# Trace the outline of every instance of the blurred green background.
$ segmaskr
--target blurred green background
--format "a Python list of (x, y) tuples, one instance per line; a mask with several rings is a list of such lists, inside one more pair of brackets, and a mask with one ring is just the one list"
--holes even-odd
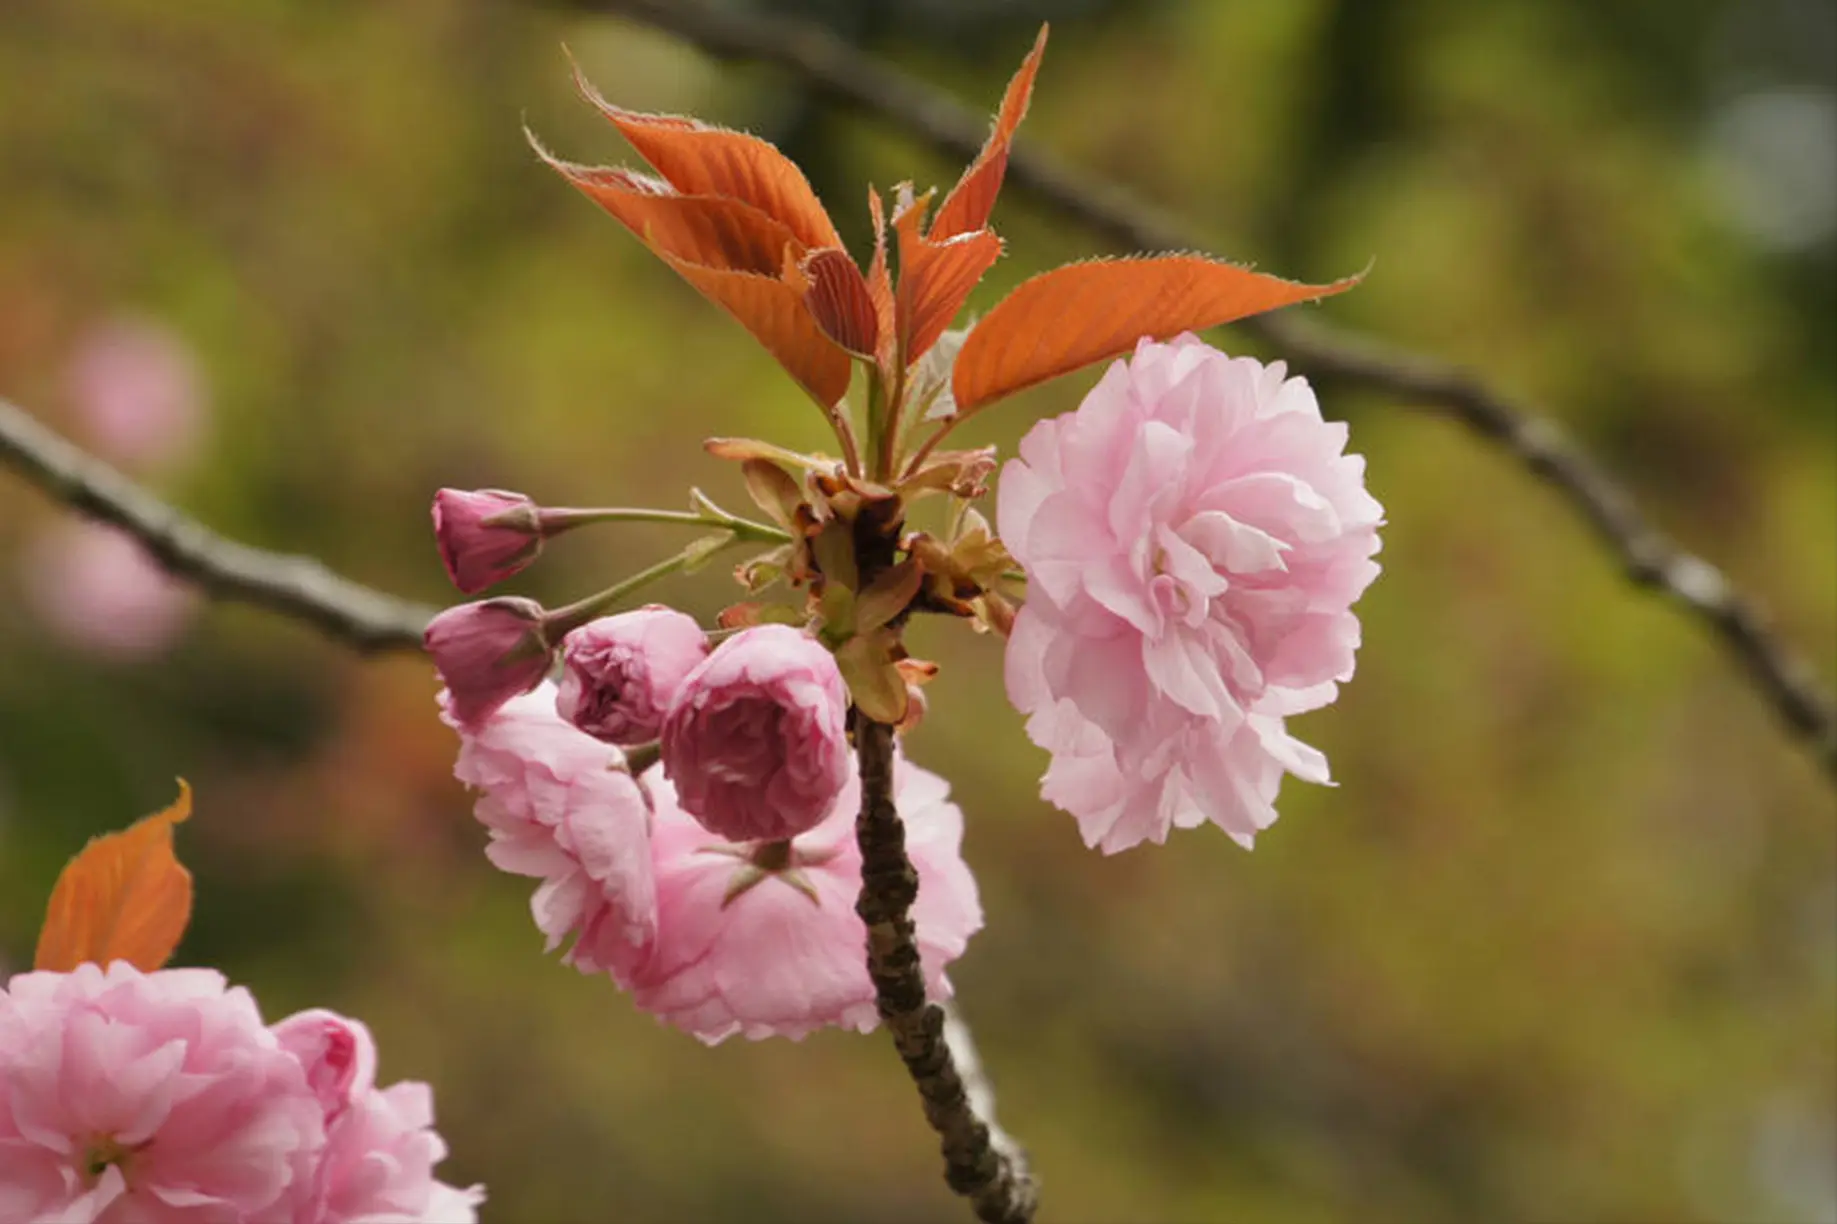
[[(1331, 755), (1337, 789), (1287, 788), (1281, 823), (1248, 855), (1211, 829), (1103, 859), (1035, 791), (1042, 763), (1000, 693), (998, 643), (926, 624), (915, 647), (946, 665), (912, 755), (953, 779), (989, 921), (953, 974), (1014, 1128), (1046, 1181), (1045, 1221), (1837, 1220), (1837, 815), (1828, 781), (1700, 628), (1625, 582), (1561, 502), (1449, 421), (1368, 395), (1323, 388), (1328, 413), (1349, 418), (1390, 521), (1356, 681), (1298, 730)], [(563, 42), (610, 98), (636, 108), (691, 112), (781, 141), (859, 243), (865, 183), (951, 183), (957, 170), (880, 123), (832, 111), (779, 72), (718, 64), (663, 35), (577, 10), (471, 0), (7, 0), (0, 8), (0, 389), (235, 538), (315, 554), (354, 578), (425, 601), (448, 602), (426, 514), (435, 487), (509, 486), (552, 503), (681, 504), (691, 482), (738, 506), (736, 474), (697, 447), (711, 433), (820, 445), (819, 419), (752, 341), (530, 155), (520, 124), (579, 161), (628, 160), (620, 138), (570, 92)], [(1657, 519), (1763, 600), (1828, 684), (1837, 671), (1837, 9), (1816, 0), (1226, 0), (1162, 3), (815, 0), (796, 11), (988, 109), (1044, 16), (1055, 28), (1024, 139), (1187, 219), (1224, 255), (1315, 281), (1377, 265), (1320, 316), (1450, 357), (1539, 402), (1624, 478)], [(955, 1220), (932, 1140), (884, 1036), (702, 1047), (542, 954), (523, 882), (490, 869), (418, 657), (361, 658), (277, 617), (135, 584), (130, 557), (90, 562), (60, 512), (12, 478), (0, 480), (0, 967), (26, 965), (53, 875), (87, 837), (166, 804), (181, 773), (199, 796), (180, 848), (198, 875), (198, 913), (179, 956), (251, 986), (269, 1016), (325, 1004), (371, 1023), (385, 1076), (433, 1081), (453, 1182), (488, 1182), (493, 1221)], [(571, 536), (513, 589), (555, 600), (597, 588), (682, 542), (663, 528)], [(972, 304), (1095, 243), (1015, 190), (995, 213), (1010, 253)], [(1020, 398), (964, 432), (1009, 447), (1033, 418), (1075, 406), (1087, 375)], [(706, 617), (734, 598), (718, 567), (659, 593)], [(142, 446), (94, 404), (113, 393), (164, 423)]]

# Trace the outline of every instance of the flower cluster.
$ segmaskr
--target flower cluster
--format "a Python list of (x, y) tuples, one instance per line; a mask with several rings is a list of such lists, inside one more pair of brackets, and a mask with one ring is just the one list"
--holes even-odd
[(181, 1224), (236, 1220), (323, 1224), (388, 1221), (460, 1224), (474, 1220), (484, 1194), (440, 1183), (432, 1172), (446, 1152), (432, 1125), (431, 1096), (425, 1084), (405, 1082), (379, 1089), (373, 1081), (377, 1053), (363, 1025), (327, 1011), (305, 1012), (266, 1027), (250, 994), (209, 969), (165, 969), (148, 973), (118, 959), (105, 968), (86, 962), (69, 971), (15, 975), (0, 994), (0, 1219)]
[[(798, 1037), (826, 1025), (868, 1030), (877, 1023), (873, 986), (862, 961), (865, 929), (853, 909), (862, 867), (852, 832), (860, 785), (850, 776), (827, 795), (817, 820), (781, 837), (729, 839), (689, 810), (662, 765), (632, 778), (625, 752), (580, 730), (557, 714), (554, 688), (546, 684), (505, 704), (474, 730), (456, 723), (462, 742), (457, 775), (481, 792), (475, 811), (491, 833), (491, 860), (507, 871), (541, 879), (530, 908), (551, 949), (571, 939), (563, 959), (585, 973), (607, 973), (640, 1007), (712, 1044), (732, 1035)], [(927, 983), (935, 998), (949, 996), (945, 966), (961, 953), (982, 919), (975, 884), (961, 857), (962, 817), (942, 779), (901, 758), (896, 765), (896, 798), (921, 886), (915, 917)], [(768, 634), (737, 655), (759, 657), (785, 640)], [(761, 761), (757, 741), (743, 733), (736, 747), (744, 761)], [(709, 656), (710, 666), (744, 638), (737, 637)]]

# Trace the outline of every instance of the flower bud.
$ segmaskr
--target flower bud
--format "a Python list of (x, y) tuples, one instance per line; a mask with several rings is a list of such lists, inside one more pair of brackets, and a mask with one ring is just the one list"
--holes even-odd
[(817, 642), (790, 626), (767, 625), (744, 630), (717, 647), (684, 681), (671, 704), (661, 730), (664, 771), (677, 788), (683, 808), (708, 830), (731, 841), (788, 839), (813, 827), (826, 816), (850, 775), (850, 755), (844, 732), (848, 697), (833, 656)]
[(522, 494), (500, 490), (465, 491), (443, 488), (437, 492), (431, 510), (438, 548), (444, 567), (455, 586), (462, 592), (474, 594), (521, 571), (534, 561), (541, 549), (543, 534), (535, 503)]
[(463, 728), (474, 729), (508, 700), (535, 687), (548, 672), (552, 652), (544, 633), (544, 609), (533, 600), (517, 597), (500, 597), (449, 608), (432, 619), (424, 633), (424, 643), (450, 693), (453, 717)]
[(671, 701), (687, 676), (709, 655), (706, 635), (692, 617), (655, 603), (643, 608), (595, 620), (568, 634), (562, 642), (564, 668), (556, 699), (556, 712), (584, 732), (606, 742), (628, 747), (657, 739)]

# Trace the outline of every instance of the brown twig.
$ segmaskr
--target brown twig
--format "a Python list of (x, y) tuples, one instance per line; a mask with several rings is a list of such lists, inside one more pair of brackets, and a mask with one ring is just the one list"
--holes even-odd
[[(1262, 316), (1242, 323), (1311, 376), (1364, 386), (1448, 415), (1503, 450), (1564, 497), (1636, 585), (1662, 592), (1721, 641), (1789, 728), (1807, 742), (1827, 772), (1837, 779), (1837, 710), (1806, 662), (1777, 637), (1755, 604), (1740, 594), (1716, 567), (1680, 546), (1647, 519), (1623, 488), (1547, 419), (1453, 366), (1378, 344), (1291, 314)], [(698, 0), (565, 0), (583, 10), (618, 14), (683, 38), (717, 58), (766, 62), (784, 69), (835, 102), (874, 114), (952, 157), (973, 158), (986, 136), (987, 118), (884, 63), (877, 63), (817, 26), (758, 16)], [(1012, 149), (1006, 180), (1125, 250), (1189, 250), (1209, 247), (1110, 186), (1062, 167), (1027, 146)]]
[[(867, 928), (867, 964), (876, 989), (879, 1011), (920, 1094), (926, 1118), (941, 1140), (947, 1184), (971, 1203), (979, 1219), (995, 1224), (1027, 1224), (1037, 1208), (1037, 1190), (1017, 1147), (980, 1114), (957, 1064), (945, 1032), (950, 1021), (941, 1005), (928, 1002), (910, 910), (917, 894), (918, 878), (904, 850), (904, 829), (893, 800), (893, 728), (861, 718), (855, 732), (862, 790), (857, 836), (862, 855), (862, 888), (856, 909)], [(982, 1110), (993, 1104), (984, 1088)], [(965, 1031), (957, 1021), (960, 1043)]]
[(0, 461), (57, 501), (93, 519), (120, 528), (135, 538), (165, 570), (218, 598), (249, 603), (313, 625), (339, 641), (365, 652), (421, 648), (422, 631), (436, 610), (386, 595), (337, 575), (314, 558), (270, 552), (225, 539), (196, 522), (118, 472), (65, 441), (14, 404), (0, 398)]

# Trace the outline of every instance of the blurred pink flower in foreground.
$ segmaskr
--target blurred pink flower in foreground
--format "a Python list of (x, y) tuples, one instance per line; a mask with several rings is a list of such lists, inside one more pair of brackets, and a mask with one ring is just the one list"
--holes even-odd
[[(638, 784), (649, 796), (648, 808), (624, 770), (622, 752), (585, 734), (555, 713), (553, 686), (511, 701), (473, 732), (462, 728), (457, 777), (484, 791), (476, 812), (494, 838), (487, 854), (503, 869), (545, 879), (531, 908), (552, 946), (571, 934), (576, 941), (567, 959), (584, 971), (605, 969), (640, 1007), (712, 1044), (732, 1035), (801, 1037), (827, 1024), (867, 1031), (878, 1023), (874, 989), (864, 963), (865, 930), (853, 907), (862, 881), (853, 824), (860, 797), (850, 754), (843, 759), (849, 777), (816, 826), (787, 840), (731, 842), (711, 832), (684, 811), (660, 767), (648, 770)], [(975, 882), (961, 855), (963, 820), (943, 779), (900, 758), (895, 767), (896, 798), (921, 886), (913, 913), (927, 982), (933, 997), (949, 997), (944, 971), (983, 922)]]
[(653, 605), (595, 620), (568, 634), (563, 641), (564, 668), (557, 696), (557, 711), (572, 724), (601, 740), (629, 746), (658, 739), (670, 701), (709, 652), (707, 637), (692, 617), (662, 605)]
[(745, 629), (722, 643), (681, 683), (661, 729), (663, 765), (685, 809), (711, 831), (733, 840), (778, 840), (809, 830), (826, 816), (851, 772), (845, 732), (849, 696), (832, 654), (812, 638), (789, 626), (772, 624)]
[[(353, 1224), (361, 1219), (467, 1224), (483, 1194), (435, 1183), (431, 1169), (445, 1150), (431, 1130), (424, 1085), (400, 1084), (379, 1093), (368, 1080), (376, 1058), (363, 1027), (327, 1012), (309, 1013), (268, 1029), (248, 992), (201, 968), (144, 972), (118, 960), (106, 970), (87, 962), (69, 973), (18, 974), (0, 993), (0, 1219), (135, 1224), (210, 1224), (229, 1219), (297, 1224)], [(329, 1074), (315, 1064), (329, 1059), (342, 1067)]]
[[(543, 880), (531, 900), (531, 912), (551, 951), (571, 937), (573, 944), (563, 959), (586, 973), (626, 968), (640, 960), (656, 931), (656, 904), (647, 834), (649, 814), (645, 795), (627, 771), (621, 750), (584, 734), (555, 713), (555, 688), (546, 682), (532, 692), (510, 700), (469, 734), (463, 728), (455, 776), (481, 793), (474, 812), (492, 835), (486, 856), (503, 871)], [(443, 718), (457, 727), (446, 694), (442, 694)]]
[[(720, 839), (684, 812), (662, 770), (652, 769), (643, 776), (654, 805), (653, 849), (659, 905), (658, 939), (652, 953), (626, 985), (640, 1007), (712, 1044), (737, 1033), (753, 1040), (775, 1035), (799, 1038), (826, 1024), (868, 1032), (878, 1025), (875, 990), (865, 965), (866, 930), (854, 908), (861, 886), (861, 859), (854, 832), (861, 791), (853, 773), (821, 823), (787, 842), (736, 845)], [(895, 801), (905, 827), (906, 848), (920, 880), (912, 915), (929, 997), (947, 999), (952, 991), (945, 970), (984, 922), (977, 887), (961, 852), (963, 817), (944, 779), (900, 757), (895, 760)]]
[(81, 431), (90, 447), (111, 461), (131, 468), (153, 468), (183, 460), (195, 445), (205, 413), (199, 368), (184, 339), (162, 325), (142, 320), (116, 319), (93, 325), (79, 338), (66, 370), (66, 387)]
[(1365, 491), (1363, 458), (1344, 454), (1347, 427), (1324, 421), (1308, 383), (1250, 359), (1233, 359), (1187, 335), (1169, 344), (1142, 341), (1131, 362), (1116, 362), (1076, 411), (1035, 425), (1001, 475), (999, 534), (1029, 576), (1028, 599), (1016, 618), (1007, 651), (1007, 687), (1035, 742), (1053, 753), (1042, 794), (1077, 818), (1086, 842), (1111, 853), (1211, 819), (1244, 844), (1275, 820), (1274, 801), (1283, 773), (1327, 783), (1326, 758), (1286, 733), (1284, 717), (1329, 704), (1353, 671), (1360, 626), (1350, 607), (1376, 575), (1382, 507)]
[(432, 1094), (425, 1083), (402, 1082), (380, 1090), (374, 1085), (376, 1052), (368, 1029), (360, 1022), (317, 1008), (275, 1023), (272, 1030), (281, 1044), (303, 1067), (308, 1085), (324, 1112), (326, 1143), (308, 1193), (296, 1211), (292, 1224), (380, 1224), (384, 1221), (418, 1221), (427, 1224), (471, 1224), (484, 1194), (478, 1186), (464, 1190), (435, 1180), (433, 1170), (448, 1154), (443, 1140), (433, 1131)]
[(123, 660), (150, 657), (163, 651), (182, 633), (196, 606), (195, 593), (165, 572), (132, 537), (112, 527), (80, 519), (49, 524), (22, 554), (23, 582), (30, 602), (49, 633), (78, 648)]

